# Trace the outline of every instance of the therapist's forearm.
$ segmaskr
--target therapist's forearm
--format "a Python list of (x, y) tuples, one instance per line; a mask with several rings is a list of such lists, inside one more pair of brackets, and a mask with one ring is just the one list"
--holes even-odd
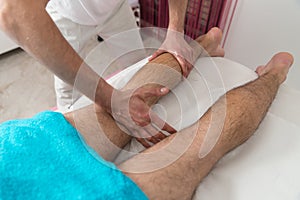
[[(100, 102), (111, 96), (112, 88), (91, 69), (85, 64), (81, 58), (68, 43), (64, 38), (48, 14), (45, 9), (48, 0), (0, 0), (0, 23), (1, 29), (25, 50), (39, 61), (60, 78), (72, 85), (74, 84), (78, 70), (82, 71), (85, 75), (80, 77), (80, 84), (76, 84), (77, 89), (93, 100), (96, 92), (97, 97), (101, 97), (97, 99)], [(103, 95), (99, 95), (100, 92)], [(97, 87), (95, 92), (96, 85)]]
[(184, 32), (184, 27), (185, 17), (187, 6), (188, 0), (168, 0), (169, 6), (169, 16), (170, 16), (168, 28), (172, 30), (180, 32)]

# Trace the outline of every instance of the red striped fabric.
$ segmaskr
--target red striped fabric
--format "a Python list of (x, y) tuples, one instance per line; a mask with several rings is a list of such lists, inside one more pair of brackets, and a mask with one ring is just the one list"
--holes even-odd
[[(226, 12), (228, 12), (228, 4), (230, 4), (232, 0), (189, 0), (186, 14), (185, 25), (185, 33), (190, 37), (194, 39), (199, 36), (207, 32), (211, 27), (218, 26), (223, 30), (225, 22), (224, 17), (227, 17)], [(141, 13), (141, 27), (150, 27), (152, 26), (157, 27), (167, 28), (168, 24), (169, 17), (168, 12), (168, 0), (139, 0), (140, 7)]]

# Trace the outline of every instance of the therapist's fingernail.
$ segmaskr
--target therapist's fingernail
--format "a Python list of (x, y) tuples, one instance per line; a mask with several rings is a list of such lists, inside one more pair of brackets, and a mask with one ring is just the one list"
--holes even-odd
[(168, 89), (164, 87), (165, 88), (161, 88), (160, 91), (160, 92), (164, 93), (168, 91)]

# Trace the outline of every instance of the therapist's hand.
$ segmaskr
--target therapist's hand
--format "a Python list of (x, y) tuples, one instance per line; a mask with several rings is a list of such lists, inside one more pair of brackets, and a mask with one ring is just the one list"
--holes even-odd
[(195, 56), (192, 48), (186, 41), (184, 37), (184, 33), (168, 29), (165, 40), (164, 41), (160, 48), (150, 57), (149, 61), (150, 61), (162, 54), (166, 52), (168, 52), (172, 54), (177, 60), (181, 67), (182, 73), (184, 77), (187, 77), (192, 69), (195, 61)]
[(169, 92), (169, 89), (160, 86), (158, 87), (140, 87), (134, 91), (130, 90), (123, 91), (119, 90), (115, 90), (113, 93), (111, 103), (111, 113), (114, 119), (125, 127), (141, 144), (147, 148), (151, 146), (148, 142), (155, 144), (167, 137), (160, 131), (163, 130), (173, 134), (176, 130), (166, 123), (161, 119), (153, 112), (152, 113), (150, 107), (147, 102), (151, 98), (159, 98), (165, 95)]

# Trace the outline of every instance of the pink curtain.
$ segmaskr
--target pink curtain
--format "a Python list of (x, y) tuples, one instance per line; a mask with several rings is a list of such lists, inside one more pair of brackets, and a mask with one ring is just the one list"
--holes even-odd
[[(194, 39), (199, 36), (207, 32), (211, 28), (215, 26), (219, 27), (223, 30), (225, 24), (224, 20), (228, 15), (228, 8), (230, 3), (231, 5), (232, 0), (189, 0), (186, 14), (185, 25), (185, 33), (190, 37)], [(147, 27), (151, 26), (167, 28), (169, 16), (168, 15), (168, 0), (139, 0), (140, 6), (141, 27)]]

